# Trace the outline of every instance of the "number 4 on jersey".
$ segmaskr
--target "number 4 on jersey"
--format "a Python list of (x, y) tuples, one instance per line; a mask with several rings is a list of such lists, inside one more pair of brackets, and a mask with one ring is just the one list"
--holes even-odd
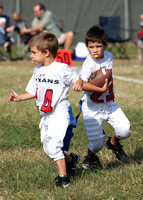
[(41, 111), (45, 112), (49, 112), (52, 111), (51, 102), (52, 104), (52, 98), (53, 90), (50, 90), (48, 89), (45, 94), (45, 97), (44, 102), (41, 107)]

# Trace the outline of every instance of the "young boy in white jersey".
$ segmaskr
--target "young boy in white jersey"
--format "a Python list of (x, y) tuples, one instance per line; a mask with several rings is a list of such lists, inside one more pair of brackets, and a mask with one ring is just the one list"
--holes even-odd
[[(115, 155), (116, 159), (121, 162), (124, 162), (126, 158), (126, 154), (119, 142), (122, 139), (126, 138), (130, 136), (130, 123), (125, 115), (121, 109), (114, 101), (114, 89), (113, 83), (106, 92), (102, 93), (86, 92), (82, 99), (82, 110), (86, 135), (89, 141), (87, 155), (84, 160), (82, 165), (84, 169), (96, 167), (102, 166), (101, 165), (100, 161), (96, 154), (96, 153), (100, 151), (104, 145), (105, 139), (105, 134), (102, 128), (102, 122), (106, 121), (114, 128), (115, 134), (110, 138), (106, 142), (106, 147), (111, 150)], [(89, 54), (84, 62), (80, 71), (80, 78), (84, 81), (88, 81), (89, 78), (92, 72), (101, 69), (108, 69), (112, 70), (113, 62), (112, 58), (112, 54), (106, 50), (108, 44), (107, 39), (107, 35), (105, 31), (99, 26), (95, 25), (88, 30), (85, 37), (85, 41)], [(85, 89), (88, 90), (88, 87)]]
[(80, 91), (81, 89), (82, 81), (78, 80), (80, 76), (65, 64), (55, 62), (54, 59), (56, 56), (58, 48), (58, 42), (56, 37), (52, 34), (44, 32), (30, 39), (29, 45), (31, 52), (31, 57), (34, 62), (39, 65), (35, 68), (34, 72), (26, 88), (27, 93), (19, 95), (14, 91), (12, 90), (9, 101), (21, 101), (36, 98), (36, 103), (39, 108), (40, 114), (42, 116), (41, 121), (39, 126), (41, 133), (41, 143), (42, 141), (44, 151), (48, 157), (52, 158), (56, 163), (59, 171), (59, 175), (56, 179), (56, 185), (60, 187), (67, 187), (70, 182), (69, 177), (67, 176), (66, 161), (69, 167), (74, 168), (79, 161), (79, 155), (75, 154), (68, 155), (64, 153), (62, 149), (64, 145), (63, 142), (67, 128), (70, 123), (69, 108), (70, 104), (67, 98), (69, 87), (72, 83), (75, 90)]
[(39, 125), (41, 134), (41, 141), (43, 145), (43, 149), (47, 156), (54, 160), (56, 162), (59, 173), (58, 177), (56, 179), (56, 186), (61, 187), (67, 187), (70, 182), (69, 176), (73, 171), (79, 161), (79, 155), (71, 153), (70, 156), (63, 151), (68, 151), (70, 141), (66, 139), (67, 134), (69, 134), (67, 130), (70, 124), (69, 106), (70, 106), (69, 100), (67, 98), (70, 85), (73, 85), (73, 89), (76, 91), (81, 91), (82, 87), (86, 89), (87, 85), (90, 90), (95, 91), (103, 92), (107, 90), (108, 87), (107, 80), (103, 88), (99, 88), (93, 85), (87, 84), (83, 87), (83, 81), (79, 77), (78, 72), (73, 71), (69, 66), (63, 63), (58, 63), (53, 60), (56, 56), (58, 48), (58, 42), (56, 36), (50, 33), (44, 32), (37, 35), (30, 40), (29, 45), (31, 52), (31, 57), (33, 61), (39, 65), (35, 69), (33, 74), (26, 88), (27, 93), (19, 95), (12, 89), (9, 101), (14, 101), (16, 102), (36, 98), (36, 103), (39, 108), (40, 114), (42, 118)]

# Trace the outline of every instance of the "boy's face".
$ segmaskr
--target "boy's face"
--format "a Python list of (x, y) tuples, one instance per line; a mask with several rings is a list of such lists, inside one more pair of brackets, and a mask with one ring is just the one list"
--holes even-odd
[(88, 50), (91, 56), (94, 60), (98, 60), (104, 57), (104, 51), (107, 47), (107, 44), (105, 47), (102, 43), (98, 42), (95, 42), (89, 41), (87, 47)]
[(41, 64), (44, 65), (45, 63), (46, 57), (47, 59), (47, 54), (46, 50), (45, 53), (42, 52), (37, 49), (37, 47), (33, 46), (31, 48), (30, 46), (31, 56), (32, 60), (37, 64)]

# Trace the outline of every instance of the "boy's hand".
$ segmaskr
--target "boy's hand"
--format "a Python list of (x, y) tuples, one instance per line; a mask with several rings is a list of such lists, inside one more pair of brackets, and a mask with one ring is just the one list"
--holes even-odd
[(9, 98), (8, 102), (15, 101), (13, 102), (17, 102), (31, 99), (35, 98), (35, 96), (34, 96), (29, 93), (28, 92), (20, 95), (18, 94), (13, 90), (11, 90), (10, 98)]
[(108, 84), (108, 79), (105, 79), (105, 83), (102, 88), (104, 93), (105, 92), (106, 92), (109, 87), (111, 86), (112, 82), (111, 80)]
[(20, 96), (15, 92), (15, 91), (11, 89), (11, 92), (10, 97), (8, 101), (8, 102), (15, 101), (19, 101), (18, 97)]
[(78, 91), (78, 92), (82, 91), (83, 81), (80, 77), (73, 86), (73, 90)]

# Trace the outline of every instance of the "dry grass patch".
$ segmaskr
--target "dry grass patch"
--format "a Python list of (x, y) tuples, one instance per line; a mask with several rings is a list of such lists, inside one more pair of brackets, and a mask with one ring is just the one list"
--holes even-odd
[[(45, 159), (47, 158), (42, 149), (42, 146), (41, 149), (36, 149), (32, 148), (31, 149), (29, 145), (28, 148), (24, 149), (22, 149), (27, 146), (25, 145), (23, 145), (23, 148), (22, 148), (16, 149), (12, 151), (6, 150), (0, 150), (0, 158), (1, 162), (8, 160), (24, 160), (28, 162), (43, 161), (47, 160)], [(50, 161), (50, 159), (46, 159), (49, 161)]]

